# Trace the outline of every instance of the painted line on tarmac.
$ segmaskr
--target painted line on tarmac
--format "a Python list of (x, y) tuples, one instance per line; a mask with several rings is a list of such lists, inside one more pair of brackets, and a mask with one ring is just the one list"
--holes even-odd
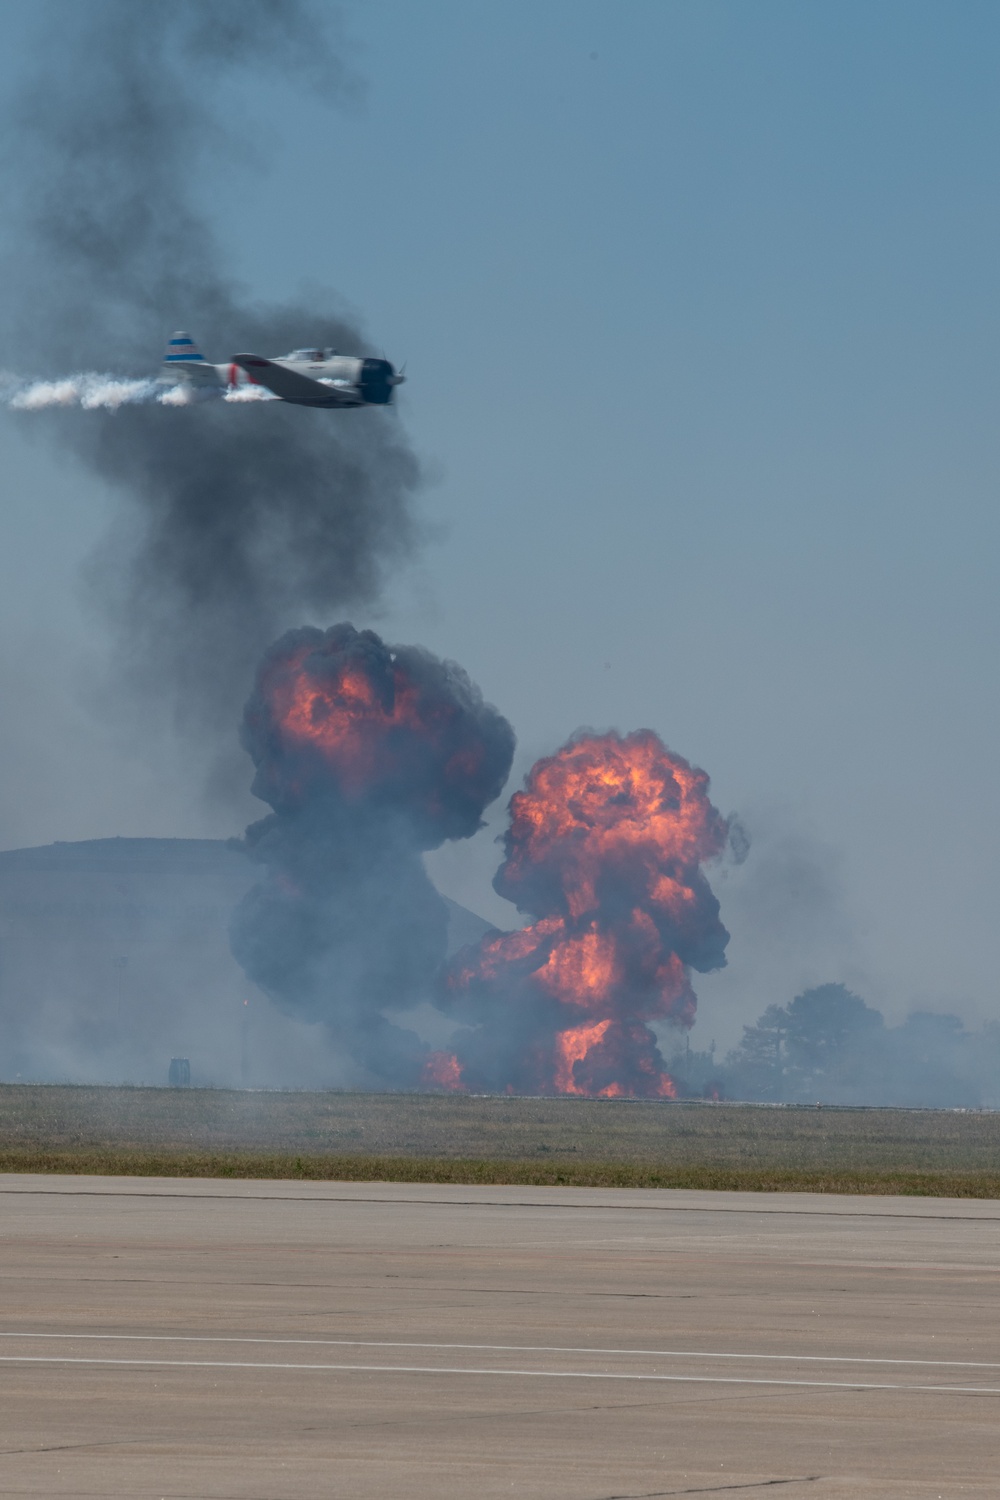
[(889, 1357), (782, 1353), (745, 1353), (730, 1351), (706, 1351), (592, 1347), (588, 1346), (536, 1346), (420, 1341), (398, 1341), (355, 1339), (329, 1339), (261, 1336), (205, 1335), (120, 1334), (0, 1331), (0, 1339), (161, 1343), (231, 1344), (276, 1346), (390, 1348), (517, 1353), (576, 1353), (595, 1356), (632, 1356), (652, 1359), (667, 1358), (905, 1366), (943, 1368), (1000, 1369), (1000, 1362)]
[[(979, 1215), (952, 1213), (896, 1213), (883, 1210), (771, 1207), (766, 1206), (660, 1203), (561, 1203), (556, 1201), (405, 1198), (266, 1194), (169, 1192), (134, 1191), (108, 1188), (75, 1189), (24, 1188), (0, 1186), (0, 1196), (115, 1197), (194, 1201), (301, 1203), (317, 1205), (342, 1204), (385, 1206), (404, 1208), (435, 1206), (458, 1208), (519, 1208), (543, 1210), (601, 1212), (704, 1213), (754, 1214), (778, 1216), (826, 1217), (867, 1219), (872, 1218), (929, 1222), (999, 1223), (1000, 1215)], [(700, 1191), (717, 1196), (744, 1190), (652, 1189), (614, 1189), (611, 1191)], [(607, 1189), (553, 1187), (542, 1191), (602, 1192)], [(818, 1196), (803, 1189), (802, 1196)], [(896, 1195), (872, 1194), (877, 1198)], [(843, 1194), (853, 1198), (865, 1195)], [(774, 1193), (797, 1191), (786, 1189)]]
[(275, 1362), (131, 1359), (73, 1356), (0, 1356), (0, 1364), (160, 1368), (186, 1368), (400, 1374), (567, 1379), (778, 1387), (1000, 1396), (1000, 1388), (950, 1385), (923, 1385), (845, 1381), (818, 1381), (784, 1378), (709, 1376), (650, 1373), (607, 1372), (404, 1366), (394, 1365), (297, 1363)]

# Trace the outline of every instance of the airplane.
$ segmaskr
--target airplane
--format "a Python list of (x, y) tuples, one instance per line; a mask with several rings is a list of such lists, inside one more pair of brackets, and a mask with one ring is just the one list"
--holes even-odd
[(331, 348), (303, 348), (271, 360), (255, 354), (236, 354), (225, 364), (209, 364), (189, 334), (177, 332), (169, 339), (160, 380), (169, 385), (187, 387), (193, 395), (224, 394), (253, 386), (262, 387), (282, 401), (314, 407), (339, 408), (391, 404), (394, 389), (405, 381), (405, 374), (398, 372), (388, 360), (341, 355)]

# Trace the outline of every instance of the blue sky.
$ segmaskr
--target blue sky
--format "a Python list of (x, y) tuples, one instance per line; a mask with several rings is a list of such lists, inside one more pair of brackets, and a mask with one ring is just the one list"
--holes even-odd
[[(278, 86), (222, 91), (218, 106), (247, 148), (241, 160), (190, 166), (236, 278), (267, 301), (312, 286), (334, 287), (409, 374), (400, 413), (433, 478), (423, 497), (428, 541), (365, 624), (461, 660), (519, 731), (519, 772), (580, 725), (652, 728), (711, 774), (718, 805), (741, 813), (755, 842), (751, 860), (716, 884), (733, 934), (729, 971), (698, 983), (703, 1007), (694, 1042), (731, 1039), (743, 1018), (811, 983), (845, 979), (894, 1017), (921, 1005), (999, 1017), (992, 940), (997, 897), (997, 557), (1000, 173), (1000, 10), (988, 4), (731, 0), (493, 3), (363, 0), (344, 9), (362, 100), (338, 111)], [(229, 833), (200, 808), (171, 752), (110, 736), (79, 707), (74, 686), (99, 672), (104, 644), (78, 580), (116, 505), (20, 430), (4, 430), (7, 483), (0, 554), (0, 687), (15, 705), (0, 733), (0, 842), (8, 845), (113, 833)], [(500, 921), (506, 907), (489, 889), (501, 808), (488, 835), (436, 857), (435, 870), (447, 892)], [(0, 2), (0, 89), (22, 76), (32, 8)]]

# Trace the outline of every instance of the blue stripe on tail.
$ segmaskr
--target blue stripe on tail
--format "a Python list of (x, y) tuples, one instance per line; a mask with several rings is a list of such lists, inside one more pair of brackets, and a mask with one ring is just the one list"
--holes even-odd
[(191, 337), (185, 333), (179, 331), (170, 338), (164, 358), (164, 363), (204, 361), (204, 357)]

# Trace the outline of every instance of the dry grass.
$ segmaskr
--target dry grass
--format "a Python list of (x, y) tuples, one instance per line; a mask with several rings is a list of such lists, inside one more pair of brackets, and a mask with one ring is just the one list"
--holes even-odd
[(921, 1194), (1000, 1198), (1000, 1114), (931, 1111), (770, 1108), (747, 1105), (389, 1094), (297, 1093), (0, 1085), (0, 1171), (541, 1185), (657, 1187)]

